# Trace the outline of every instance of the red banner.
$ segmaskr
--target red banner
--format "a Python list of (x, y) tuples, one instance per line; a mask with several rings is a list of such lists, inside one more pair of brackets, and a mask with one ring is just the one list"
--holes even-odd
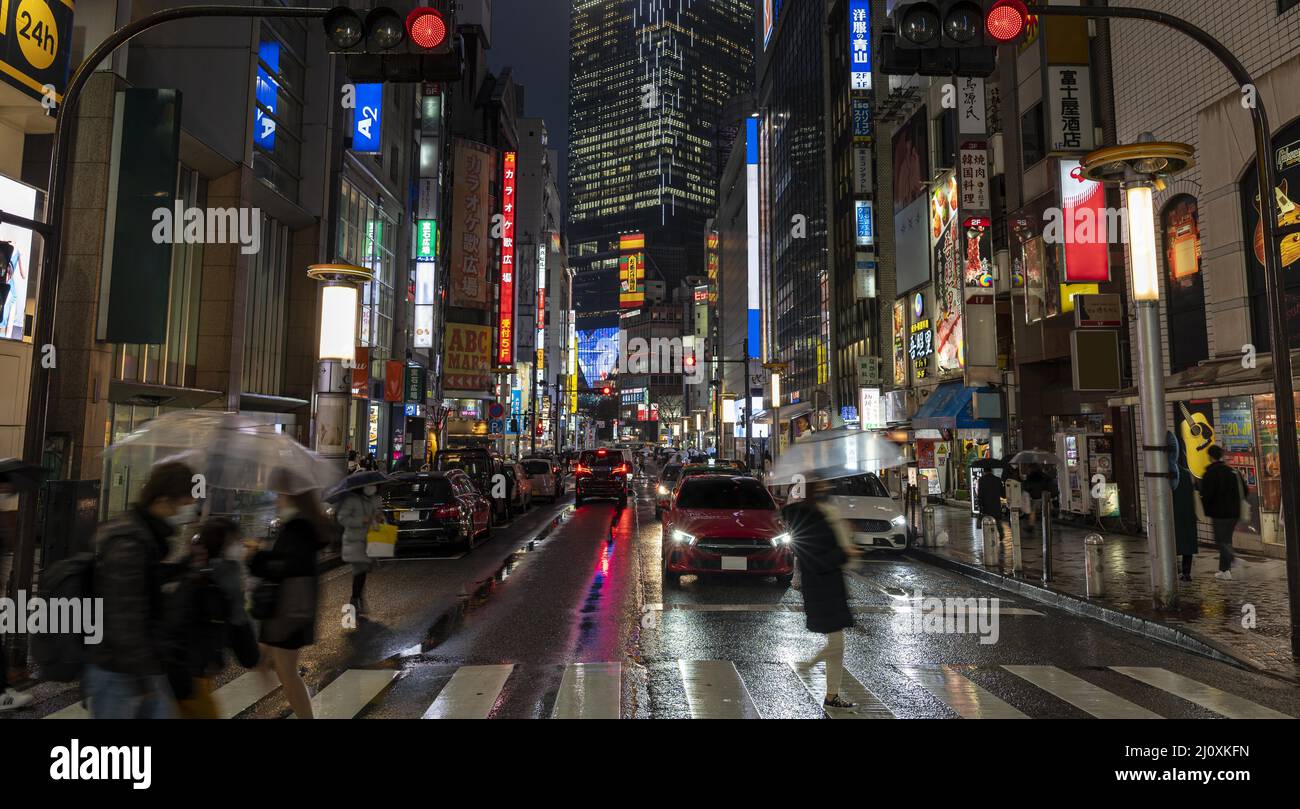
[(357, 346), (353, 367), (351, 373), (351, 392), (353, 397), (364, 399), (369, 398), (369, 381), (370, 377), (369, 364), (369, 347)]
[(1109, 281), (1109, 243), (1112, 236), (1116, 239), (1124, 238), (1124, 234), (1109, 232), (1111, 221), (1107, 216), (1104, 186), (1083, 176), (1079, 160), (1061, 160), (1060, 175), (1063, 221), (1065, 229), (1064, 240), (1064, 255), (1065, 263), (1062, 281), (1066, 283), (1092, 283)]
[(404, 402), (404, 375), (405, 367), (402, 361), (389, 360), (385, 362), (384, 397), (385, 402)]

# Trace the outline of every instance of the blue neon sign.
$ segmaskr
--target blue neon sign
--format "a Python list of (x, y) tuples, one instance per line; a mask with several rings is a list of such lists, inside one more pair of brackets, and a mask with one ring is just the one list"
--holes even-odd
[(381, 118), (383, 85), (379, 83), (355, 85), (356, 91), (352, 138), (352, 151), (359, 153), (381, 153)]
[(255, 92), (255, 109), (254, 142), (256, 146), (272, 152), (275, 147), (276, 121), (271, 116), (277, 113), (278, 87), (272, 74), (279, 74), (280, 45), (275, 40), (259, 43), (259, 64), (257, 72)]
[(871, 28), (869, 0), (850, 0), (849, 9), (849, 27), (851, 66), (851, 90), (869, 90), (871, 86)]

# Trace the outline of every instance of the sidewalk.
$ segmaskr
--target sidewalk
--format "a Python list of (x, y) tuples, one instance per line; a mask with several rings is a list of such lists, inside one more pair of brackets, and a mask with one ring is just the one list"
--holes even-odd
[[(1092, 531), (1055, 524), (1053, 543), (1053, 581), (1042, 584), (1041, 531), (1030, 531), (1026, 520), (1021, 531), (1023, 573), (1018, 578), (1011, 575), (1011, 542), (1009, 526), (1003, 538), (1001, 559), (984, 568), (982, 539), (968, 509), (935, 504), (936, 535), (948, 534), (946, 544), (913, 549), (920, 556), (982, 576), (1065, 608), (1202, 651), (1227, 656), (1259, 670), (1300, 680), (1300, 661), (1292, 656), (1285, 560), (1239, 555), (1233, 581), (1216, 581), (1218, 550), (1203, 545), (1194, 560), (1191, 582), (1178, 581), (1179, 608), (1171, 614), (1153, 609), (1146, 538), (1104, 533), (1103, 572), (1104, 596), (1089, 599), (1086, 595), (1083, 540)], [(1242, 628), (1243, 618), (1253, 608), (1256, 625), (1250, 629)]]

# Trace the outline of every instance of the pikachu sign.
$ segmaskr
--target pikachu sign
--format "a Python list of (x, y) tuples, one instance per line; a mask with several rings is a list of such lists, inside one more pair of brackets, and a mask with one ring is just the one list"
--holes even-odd
[(61, 104), (68, 77), (74, 7), (72, 0), (0, 0), (0, 80), (38, 100), (46, 99), (45, 85), (53, 86), (53, 100)]

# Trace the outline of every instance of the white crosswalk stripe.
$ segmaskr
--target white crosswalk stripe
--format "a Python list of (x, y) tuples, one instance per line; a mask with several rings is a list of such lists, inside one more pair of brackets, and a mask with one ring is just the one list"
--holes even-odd
[(900, 670), (923, 688), (942, 701), (962, 717), (969, 719), (1026, 719), (1030, 717), (998, 698), (976, 683), (959, 673), (953, 666), (900, 666)]
[(314, 716), (319, 719), (349, 719), (354, 717), (389, 685), (398, 674), (394, 670), (371, 670), (349, 669), (332, 682), (312, 699), (312, 707)]
[[(214, 691), (213, 696), (220, 719), (230, 719), (247, 709), (280, 686), (274, 675), (267, 676), (260, 673), (249, 671)], [(45, 717), (45, 719), (90, 719), (90, 712), (79, 701)]]
[(692, 718), (697, 719), (755, 719), (762, 718), (734, 664), (729, 661), (707, 660), (697, 661), (679, 660), (678, 666)]
[(423, 719), (487, 719), (514, 668), (513, 664), (494, 665), (461, 666), (453, 675), (424, 714)]
[(1148, 667), (1110, 666), (1112, 670), (1169, 693), (1219, 714), (1234, 719), (1287, 719), (1291, 717), (1248, 700), (1162, 668)]
[(621, 692), (622, 664), (615, 663), (573, 663), (566, 667), (552, 715), (556, 719), (618, 719), (621, 714)]
[[(850, 701), (856, 703), (856, 707), (849, 709), (822, 707), (827, 715), (835, 719), (893, 719), (894, 715), (871, 691), (846, 670), (842, 674), (840, 694)], [(824, 663), (819, 663), (811, 668), (802, 662), (790, 661), (789, 664), (815, 701), (822, 702), (826, 695), (826, 678)]]
[(1109, 692), (1104, 689), (1056, 667), (1043, 665), (1004, 665), (1004, 669), (1099, 719), (1162, 719), (1159, 715)]

